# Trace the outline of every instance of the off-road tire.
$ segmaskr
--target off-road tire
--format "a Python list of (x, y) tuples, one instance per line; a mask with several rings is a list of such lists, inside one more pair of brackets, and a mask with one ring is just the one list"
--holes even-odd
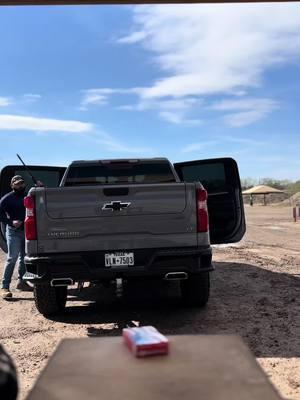
[(34, 295), (35, 303), (36, 307), (40, 313), (46, 316), (61, 313), (64, 309), (66, 304), (67, 296), (67, 286), (56, 287), (52, 287), (49, 283), (45, 283), (39, 284), (34, 285)]
[(181, 290), (182, 300), (185, 305), (192, 307), (204, 307), (207, 303), (209, 298), (210, 288), (210, 277), (209, 272), (205, 272), (198, 275), (190, 275), (188, 279), (181, 281)]

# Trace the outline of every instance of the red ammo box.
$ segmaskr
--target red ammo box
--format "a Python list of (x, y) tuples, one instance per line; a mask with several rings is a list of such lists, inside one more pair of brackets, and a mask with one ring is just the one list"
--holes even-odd
[(136, 327), (123, 329), (123, 337), (125, 342), (133, 354), (138, 357), (150, 356), (151, 355), (159, 355), (168, 354), (169, 348), (169, 342), (167, 338), (158, 331), (152, 326), (145, 326), (141, 327)]

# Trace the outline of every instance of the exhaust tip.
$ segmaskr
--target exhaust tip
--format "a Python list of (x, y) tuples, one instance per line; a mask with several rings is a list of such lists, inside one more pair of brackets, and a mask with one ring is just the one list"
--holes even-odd
[(54, 278), (56, 279), (52, 279), (50, 283), (51, 285), (51, 286), (55, 287), (64, 286), (73, 285), (74, 283), (73, 279), (69, 278)]
[(169, 280), (183, 280), (188, 279), (188, 274), (185, 272), (171, 272), (166, 274), (164, 279)]

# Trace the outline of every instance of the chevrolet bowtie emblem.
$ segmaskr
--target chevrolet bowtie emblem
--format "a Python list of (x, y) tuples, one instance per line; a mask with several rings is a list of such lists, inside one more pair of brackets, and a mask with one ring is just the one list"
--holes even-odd
[(132, 204), (129, 202), (113, 201), (109, 203), (105, 203), (102, 208), (102, 210), (107, 211), (105, 210), (114, 211), (119, 211), (123, 209), (127, 208)]

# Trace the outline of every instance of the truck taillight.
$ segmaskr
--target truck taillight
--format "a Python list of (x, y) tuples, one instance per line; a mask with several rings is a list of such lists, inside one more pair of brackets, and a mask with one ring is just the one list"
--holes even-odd
[(197, 232), (207, 232), (209, 228), (209, 221), (207, 205), (207, 191), (204, 189), (197, 189), (196, 191), (197, 203)]
[(37, 238), (36, 220), (35, 209), (35, 198), (32, 196), (28, 196), (24, 198), (24, 205), (26, 209), (25, 228), (25, 236), (27, 240), (36, 240)]

